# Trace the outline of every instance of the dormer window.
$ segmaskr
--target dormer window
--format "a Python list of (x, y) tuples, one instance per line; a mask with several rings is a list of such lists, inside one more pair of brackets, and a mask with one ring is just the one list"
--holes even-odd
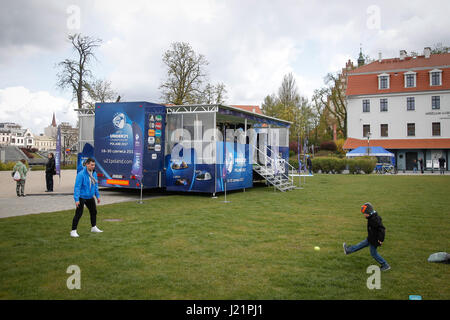
[(416, 87), (416, 73), (411, 71), (410, 72), (406, 72), (404, 75), (404, 78), (405, 88), (411, 88)]
[(434, 69), (429, 72), (430, 76), (430, 86), (441, 86), (442, 84), (442, 70), (436, 69)]
[(389, 74), (383, 73), (385, 74), (382, 74), (378, 75), (378, 86), (380, 90), (385, 89), (389, 89)]

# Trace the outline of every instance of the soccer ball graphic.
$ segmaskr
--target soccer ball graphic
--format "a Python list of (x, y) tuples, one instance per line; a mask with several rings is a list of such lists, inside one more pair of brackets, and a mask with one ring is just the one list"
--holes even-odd
[(112, 121), (114, 126), (119, 129), (122, 129), (124, 127), (125, 123), (125, 115), (123, 113), (119, 113), (115, 115)]

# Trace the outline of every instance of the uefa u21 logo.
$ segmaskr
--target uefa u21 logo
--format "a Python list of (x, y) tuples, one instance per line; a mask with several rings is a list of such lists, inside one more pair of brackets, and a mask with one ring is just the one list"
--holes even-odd
[(114, 126), (119, 129), (123, 129), (123, 128), (125, 124), (125, 115), (122, 113), (116, 113), (112, 121)]

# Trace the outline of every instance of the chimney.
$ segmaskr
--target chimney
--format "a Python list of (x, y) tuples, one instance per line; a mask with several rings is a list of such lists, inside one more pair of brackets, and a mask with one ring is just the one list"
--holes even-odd
[(424, 50), (424, 55), (426, 59), (430, 58), (431, 52), (431, 48), (429, 47), (425, 47)]
[(382, 52), (379, 52), (378, 55), (378, 62), (380, 62), (381, 64), (382, 58)]
[(406, 50), (400, 50), (400, 60), (404, 60), (407, 54)]

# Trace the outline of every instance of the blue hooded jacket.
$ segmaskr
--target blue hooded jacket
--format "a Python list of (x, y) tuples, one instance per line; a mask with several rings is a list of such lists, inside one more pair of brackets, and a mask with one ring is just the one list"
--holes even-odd
[(90, 179), (89, 174), (85, 166), (77, 175), (74, 188), (74, 198), (75, 202), (79, 202), (79, 198), (87, 199), (91, 199), (95, 195), (98, 200), (100, 197), (98, 186), (98, 179), (95, 170), (92, 174), (96, 181), (95, 184), (90, 183)]

